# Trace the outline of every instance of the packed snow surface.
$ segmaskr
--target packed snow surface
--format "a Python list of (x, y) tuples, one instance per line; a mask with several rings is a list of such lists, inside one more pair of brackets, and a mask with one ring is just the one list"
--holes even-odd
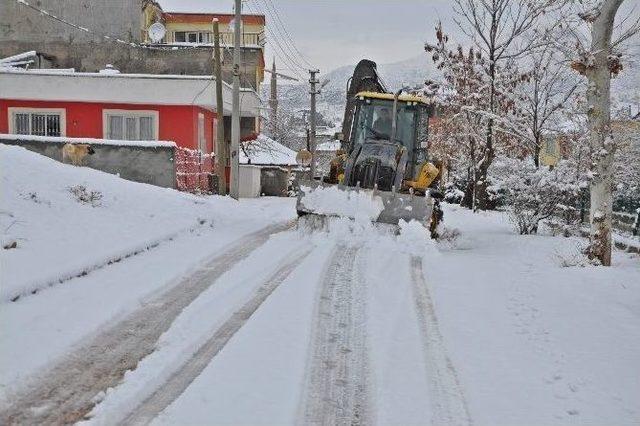
[[(172, 403), (159, 405), (154, 424), (306, 424), (339, 413), (383, 425), (408, 424), (544, 425), (587, 424), (634, 425), (640, 418), (636, 403), (640, 395), (636, 355), (640, 349), (640, 320), (632, 308), (640, 303), (639, 258), (616, 252), (616, 267), (566, 266), (578, 262), (581, 239), (517, 235), (502, 213), (475, 214), (455, 207), (445, 207), (450, 238), (435, 244), (418, 223), (401, 223), (398, 236), (370, 223), (334, 218), (320, 231), (309, 231), (302, 223), (298, 231), (279, 235), (221, 280), (220, 284), (187, 309), (163, 337), (161, 348), (126, 377), (122, 385), (108, 391), (89, 423), (108, 424), (117, 421), (180, 368), (180, 358), (198, 362), (197, 347), (241, 301), (240, 293), (257, 288), (273, 272), (292, 260), (297, 266), (184, 391), (167, 387), (160, 392)], [(242, 283), (243, 290), (231, 283)]]
[[(112, 175), (87, 168), (65, 165), (18, 147), (0, 145), (0, 225), (2, 246), (15, 241), (18, 247), (0, 251), (0, 325), (0, 369), (0, 396), (10, 387), (21, 382), (53, 361), (101, 327), (135, 309), (150, 295), (160, 291), (241, 237), (272, 223), (290, 220), (294, 216), (293, 200), (268, 198), (237, 202), (227, 197), (198, 196), (125, 180)], [(69, 189), (83, 186), (87, 191), (76, 191), (82, 201)]]

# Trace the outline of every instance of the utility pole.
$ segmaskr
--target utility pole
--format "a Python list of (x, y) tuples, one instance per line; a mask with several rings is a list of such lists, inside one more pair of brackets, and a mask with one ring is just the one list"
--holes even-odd
[(309, 124), (307, 118), (307, 112), (305, 109), (303, 112), (302, 110), (303, 116), (303, 121), (305, 128), (306, 139), (305, 142), (306, 142), (305, 147), (309, 152), (311, 152), (310, 141), (310, 135)]
[(316, 95), (319, 93), (315, 86), (320, 82), (316, 79), (316, 75), (320, 71), (316, 69), (314, 70), (309, 70), (310, 76), (309, 82), (311, 86), (310, 93), (311, 97), (310, 114), (310, 135), (309, 139), (310, 143), (310, 150), (312, 155), (311, 168), (311, 177), (312, 181), (315, 177), (316, 165)]
[(272, 137), (277, 137), (278, 126), (277, 119), (278, 102), (277, 91), (277, 72), (276, 68), (275, 57), (273, 60), (271, 76), (270, 85), (270, 94), (269, 105), (270, 109), (271, 133)]
[(214, 53), (213, 57), (214, 61), (215, 95), (217, 117), (216, 136), (216, 144), (215, 148), (216, 154), (216, 168), (218, 179), (218, 195), (226, 195), (227, 191), (226, 184), (226, 168), (227, 164), (226, 155), (226, 148), (224, 124), (223, 83), (221, 65), (219, 31), (219, 23), (217, 18), (213, 18), (213, 24), (214, 46)]
[(239, 156), (240, 134), (240, 55), (241, 21), (241, 0), (235, 0), (234, 35), (233, 66), (233, 86), (232, 109), (231, 148), (230, 185), (230, 194), (235, 200), (239, 199)]

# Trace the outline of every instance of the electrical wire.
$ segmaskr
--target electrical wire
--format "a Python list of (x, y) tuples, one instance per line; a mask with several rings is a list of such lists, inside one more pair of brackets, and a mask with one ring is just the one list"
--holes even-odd
[[(286, 43), (283, 35), (279, 28), (276, 24), (276, 20), (274, 19), (274, 26), (265, 26), (266, 30), (271, 36), (275, 44), (280, 50), (288, 59), (294, 66), (306, 72), (307, 70), (306, 66), (301, 65), (298, 59), (296, 59), (296, 55)], [(268, 15), (271, 17), (266, 9), (263, 11), (261, 6), (258, 4), (257, 0), (254, 0), (254, 7), (258, 9), (259, 13), (266, 16)], [(251, 7), (249, 2), (247, 5)], [(277, 31), (277, 35), (273, 30)]]
[[(15, 0), (16, 3), (31, 9), (37, 12), (41, 15), (49, 19), (51, 19), (80, 31), (90, 34), (107, 41), (142, 49), (157, 50), (167, 50), (166, 48), (149, 46), (130, 41), (125, 41), (117, 36), (109, 35), (95, 31), (77, 24), (75, 24), (63, 18), (57, 16), (46, 10), (40, 8), (30, 3), (26, 0)], [(197, 46), (185, 46), (177, 50), (192, 49), (197, 49)]]
[[(273, 41), (274, 53), (277, 58), (283, 63), (292, 69), (293, 73), (299, 78), (302, 79), (306, 78), (300, 74), (300, 70), (304, 70), (304, 68), (294, 59), (289, 55), (279, 42), (275, 35), (268, 26), (265, 26), (265, 31)], [(258, 12), (254, 11), (252, 6), (248, 3), (246, 3), (249, 8), (254, 13), (262, 14), (260, 10)]]
[(276, 18), (277, 23), (279, 23), (280, 27), (283, 31), (285, 35), (285, 40), (289, 45), (297, 54), (310, 68), (315, 69), (316, 67), (309, 62), (305, 57), (299, 50), (295, 44), (291, 36), (283, 22), (277, 10), (277, 8), (271, 0), (262, 0), (268, 9), (271, 4), (270, 10), (272, 10)]
[[(291, 68), (293, 72), (299, 79), (304, 80), (307, 78), (300, 74), (300, 70), (307, 70), (301, 65), (287, 53), (280, 43), (278, 39), (268, 26), (264, 26), (266, 31), (273, 41), (274, 51), (275, 56), (283, 63)], [(258, 13), (254, 10), (250, 3), (246, 2), (248, 8), (252, 10), (252, 12), (260, 14), (260, 9), (254, 5), (258, 9)]]

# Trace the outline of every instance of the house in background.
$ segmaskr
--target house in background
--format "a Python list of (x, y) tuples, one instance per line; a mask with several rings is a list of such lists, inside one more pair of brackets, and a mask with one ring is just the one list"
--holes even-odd
[[(213, 45), (213, 34), (212, 21), (218, 18), (222, 50), (222, 76), (224, 81), (231, 83), (233, 78), (233, 50), (234, 42), (233, 23), (234, 15), (222, 13), (199, 13), (164, 11), (156, 1), (147, 1), (143, 6), (143, 15), (142, 32), (144, 41), (155, 49), (172, 50), (177, 57), (186, 49), (211, 51)], [(240, 41), (240, 79), (241, 87), (248, 88), (260, 93), (265, 73), (265, 47), (266, 43), (265, 30), (266, 19), (264, 15), (243, 14), (241, 26), (242, 37)], [(247, 136), (253, 133), (259, 133), (261, 129), (261, 120), (257, 116), (254, 121), (246, 118), (241, 121), (241, 130), (242, 136)], [(166, 30), (165, 37), (158, 43), (151, 43), (147, 29), (156, 22), (162, 23)], [(229, 117), (225, 122), (225, 128), (230, 128), (231, 122)]]
[[(152, 45), (157, 48), (197, 48), (209, 50), (213, 47), (213, 32), (212, 23), (214, 19), (218, 19), (221, 43), (223, 47), (222, 58), (223, 79), (228, 82), (232, 82), (234, 37), (233, 14), (219, 13), (199, 13), (168, 11), (164, 11), (157, 2), (149, 0), (143, 4), (142, 13), (142, 26), (141, 31), (144, 42)], [(266, 20), (264, 15), (248, 14), (243, 14), (241, 25), (242, 36), (240, 41), (241, 49), (241, 86), (260, 91), (260, 85), (264, 81), (265, 55), (264, 49), (266, 44), (265, 29)], [(148, 28), (155, 23), (161, 23), (166, 29), (165, 37), (158, 43), (153, 43), (148, 34)]]
[(555, 167), (562, 157), (561, 148), (561, 137), (555, 134), (545, 136), (541, 147), (539, 153), (539, 164), (542, 166)]
[[(26, 71), (21, 69), (0, 68), (0, 133), (26, 136), (47, 137), (90, 138), (106, 141), (143, 141), (138, 144), (144, 147), (145, 142), (172, 141), (185, 153), (193, 153), (192, 157), (181, 160), (191, 168), (190, 173), (209, 174), (212, 170), (212, 160), (215, 144), (215, 130), (220, 113), (229, 111), (230, 105), (217, 106), (212, 91), (212, 77), (204, 76), (121, 74), (111, 69), (101, 73), (84, 73), (37, 70)], [(258, 114), (259, 99), (253, 91), (245, 91), (242, 96), (241, 113), (245, 118), (254, 119)], [(224, 99), (231, 101), (231, 86), (224, 84)]]
[[(165, 12), (158, 1), (146, 0), (91, 1), (83, 0), (41, 0), (33, 3), (34, 7), (43, 9), (45, 14), (12, 0), (0, 2), (0, 57), (12, 56), (22, 52), (35, 51), (52, 60), (48, 67), (57, 68), (73, 68), (79, 71), (94, 72), (110, 63), (123, 72), (132, 73), (161, 74), (211, 75), (213, 69), (211, 35), (213, 18), (218, 18), (225, 51), (223, 67), (223, 79), (230, 83), (232, 78), (233, 34), (229, 25), (233, 16), (229, 14), (176, 12)], [(264, 77), (265, 15), (242, 14), (241, 62), (241, 85), (259, 92)], [(149, 50), (144, 44), (149, 44), (148, 28), (157, 21), (167, 27), (166, 39)], [(62, 17), (80, 28), (67, 25), (55, 19), (51, 15)]]

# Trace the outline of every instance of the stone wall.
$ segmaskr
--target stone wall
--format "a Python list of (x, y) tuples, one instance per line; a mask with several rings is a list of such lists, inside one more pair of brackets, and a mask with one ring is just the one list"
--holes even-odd
[[(71, 42), (57, 41), (25, 42), (21, 41), (9, 42), (0, 41), (0, 57), (6, 57), (27, 51), (34, 50), (44, 55), (52, 68), (73, 68), (77, 71), (86, 72), (94, 72), (104, 68), (108, 64), (114, 65), (116, 69), (124, 73), (172, 74), (190, 75), (211, 75), (213, 71), (212, 49), (206, 47), (200, 48), (189, 48), (171, 49), (163, 48), (145, 49), (117, 43), (103, 42)], [(241, 86), (255, 88), (256, 65), (259, 61), (260, 51), (256, 49), (242, 49), (241, 74)], [(223, 66), (223, 80), (230, 83), (232, 78), (231, 70), (232, 64), (227, 60)]]
[[(38, 8), (48, 11), (53, 15), (97, 33), (117, 37), (123, 40), (137, 42), (141, 41), (142, 0), (110, 0), (106, 1), (86, 0), (39, 0), (29, 2)], [(76, 42), (86, 42), (96, 39), (93, 35), (56, 21), (12, 0), (2, 0), (0, 4), (0, 42), (20, 41), (29, 42), (38, 42), (42, 40)]]
[[(165, 145), (146, 146), (140, 145), (121, 145), (102, 142), (91, 144), (95, 151), (95, 155), (87, 156), (84, 165), (91, 168), (118, 175), (122, 178), (132, 181), (146, 183), (163, 187), (176, 188), (176, 168), (174, 162), (176, 147)], [(33, 140), (29, 140), (22, 137), (13, 139), (9, 137), (3, 137), (0, 142), (4, 144), (21, 146), (29, 150), (62, 162), (62, 148), (65, 142), (61, 137), (55, 140), (43, 140), (37, 137)]]
[[(1, 0), (0, 5), (0, 57), (5, 57), (32, 50), (37, 51), (49, 60), (47, 65), (56, 68), (73, 68), (82, 72), (94, 72), (104, 68), (106, 64), (112, 64), (123, 73), (140, 73), (209, 75), (213, 73), (212, 47), (186, 48), (142, 48), (109, 41), (59, 22), (47, 17), (12, 0)], [(141, 41), (141, 0), (41, 0), (32, 3), (64, 19), (89, 29), (95, 33), (138, 43)], [(262, 60), (260, 48), (241, 48), (241, 86), (256, 88), (256, 70)], [(232, 62), (233, 48), (223, 50), (223, 79), (229, 83), (232, 79)]]

